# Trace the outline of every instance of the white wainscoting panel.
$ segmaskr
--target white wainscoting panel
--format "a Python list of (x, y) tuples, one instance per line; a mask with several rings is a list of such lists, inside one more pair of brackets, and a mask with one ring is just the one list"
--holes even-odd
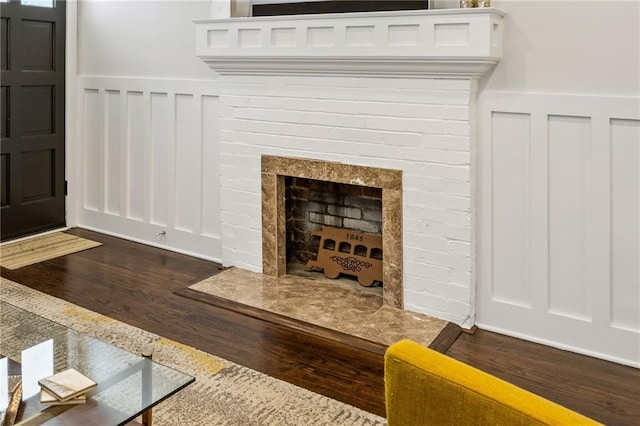
[(630, 365), (640, 367), (640, 100), (636, 98), (491, 92), (481, 93), (479, 101), (480, 123), (479, 152), (479, 231), (477, 313), (477, 324), (483, 328)]
[(212, 260), (220, 260), (220, 209), (218, 84), (213, 81), (126, 78), (79, 76), (79, 103), (82, 107), (79, 117), (79, 170), (78, 176), (82, 176), (82, 195), (77, 206), (79, 226)]

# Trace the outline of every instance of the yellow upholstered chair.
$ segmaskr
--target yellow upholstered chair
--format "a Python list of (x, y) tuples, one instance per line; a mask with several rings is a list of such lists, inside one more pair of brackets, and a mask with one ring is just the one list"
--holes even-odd
[(389, 426), (462, 425), (466, 426), (497, 425), (511, 426), (528, 425), (599, 425), (595, 421), (491, 375), (409, 340), (403, 340), (390, 346), (385, 355), (385, 390), (387, 421)]

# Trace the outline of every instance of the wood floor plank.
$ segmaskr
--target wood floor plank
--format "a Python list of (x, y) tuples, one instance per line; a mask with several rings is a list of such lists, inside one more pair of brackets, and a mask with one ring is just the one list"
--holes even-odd
[(383, 382), (383, 354), (360, 349), (337, 341), (175, 295), (173, 291), (184, 288), (218, 272), (218, 264), (75, 228), (70, 233), (104, 243), (102, 247), (55, 259), (12, 271), (2, 268), (2, 275), (15, 281), (127, 323), (205, 351), (300, 386), (380, 415), (384, 415)]
[[(384, 415), (383, 357), (379, 351), (371, 351), (318, 335), (172, 294), (218, 272), (218, 264), (84, 230), (73, 229), (72, 234), (102, 242), (103, 246), (12, 271), (2, 268), (5, 277), (127, 323), (161, 335), (377, 414)], [(461, 334), (449, 349), (447, 354), (607, 424), (614, 425), (640, 425), (640, 370), (480, 330), (473, 335)], [(450, 334), (442, 338), (453, 340)]]
[(640, 425), (640, 370), (614, 363), (482, 330), (478, 330), (474, 335), (462, 333), (445, 354), (468, 364), (604, 423), (610, 425)]

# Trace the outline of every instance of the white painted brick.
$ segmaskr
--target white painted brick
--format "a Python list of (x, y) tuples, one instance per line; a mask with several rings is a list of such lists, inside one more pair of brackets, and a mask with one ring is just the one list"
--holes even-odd
[(446, 96), (446, 103), (449, 105), (468, 105), (470, 100), (470, 92), (466, 91), (449, 91), (445, 92)]
[(446, 217), (446, 224), (453, 226), (466, 228), (470, 228), (471, 224), (471, 218), (470, 213), (466, 212), (456, 211), (448, 211)]
[(426, 220), (438, 222), (446, 222), (447, 209), (443, 207), (441, 208), (437, 208), (432, 206), (428, 207), (417, 205), (411, 204), (407, 204), (404, 208), (405, 215), (414, 218), (421, 220), (421, 224), (420, 232), (424, 231), (424, 225), (422, 221)]
[(405, 272), (406, 274), (418, 276), (424, 278), (433, 280), (437, 280), (445, 282), (448, 278), (450, 272), (450, 268), (408, 260), (404, 262)]
[(448, 152), (447, 154), (446, 163), (453, 165), (470, 165), (470, 153), (466, 152)]
[(220, 156), (221, 164), (227, 166), (241, 167), (249, 170), (254, 174), (256, 170), (260, 171), (260, 158), (256, 156), (247, 156), (234, 154), (232, 155), (225, 153), (221, 153)]
[(406, 115), (397, 112), (396, 109), (397, 104), (389, 102), (357, 102), (357, 108), (356, 112), (360, 114), (367, 115), (385, 116), (400, 117), (407, 117)]
[(470, 242), (471, 240), (471, 232), (470, 228), (466, 228), (456, 227), (439, 223), (426, 223), (426, 232), (452, 239)]
[(361, 102), (347, 101), (343, 101), (325, 100), (319, 103), (319, 104), (323, 111), (330, 112), (338, 114), (356, 114), (361, 113), (359, 109), (361, 105)]
[(471, 188), (469, 182), (465, 182), (453, 180), (449, 180), (446, 185), (446, 189), (449, 194), (455, 195), (459, 195), (464, 196), (470, 194)]
[(410, 299), (412, 301), (409, 303), (405, 303), (406, 307), (412, 310), (420, 310), (424, 306), (428, 306), (432, 309), (438, 311), (443, 311), (447, 310), (448, 306), (448, 299), (445, 297), (434, 295), (424, 292), (416, 292), (409, 289), (405, 291), (406, 298)]
[(457, 271), (450, 271), (450, 276), (448, 281), (456, 285), (464, 286), (468, 286), (471, 279), (471, 273), (468, 271), (461, 271), (463, 270)]
[(333, 138), (338, 139), (350, 141), (361, 142), (368, 142), (373, 143), (375, 142), (382, 143), (382, 136), (381, 132), (372, 130), (339, 128), (341, 129), (334, 129), (331, 134)]
[(427, 192), (420, 189), (416, 190), (409, 189), (405, 189), (404, 193), (406, 197), (406, 203), (408, 207), (410, 207), (448, 208), (448, 204), (447, 195), (442, 193), (437, 193)]
[(220, 144), (223, 142), (230, 142), (234, 141), (235, 134), (234, 130), (222, 129), (220, 131)]
[[(281, 108), (284, 110), (303, 111), (318, 111), (322, 112), (328, 110), (319, 102), (310, 102), (307, 100), (293, 97), (291, 98), (275, 98), (280, 100), (282, 104)], [(272, 99), (271, 97), (266, 99)]]
[(423, 119), (419, 120), (412, 120), (410, 128), (409, 126), (409, 131), (418, 132), (426, 134), (444, 134), (446, 131), (446, 122), (443, 120), (438, 120)]
[(403, 221), (404, 238), (406, 243), (407, 235), (412, 235), (419, 232), (422, 232), (423, 226), (422, 220), (416, 219), (412, 217), (406, 217), (406, 214)]
[[(224, 262), (254, 270), (261, 270), (260, 154), (301, 157), (404, 170), (403, 208), (405, 292), (405, 306), (410, 309), (464, 322), (474, 317), (471, 302), (472, 235), (470, 217), (474, 185), (472, 181), (469, 131), (475, 123), (472, 110), (475, 82), (450, 79), (407, 79), (328, 77), (225, 76), (221, 82), (220, 150), (221, 166), (221, 232)], [(227, 244), (233, 245), (235, 250), (226, 250)]]
[(460, 255), (447, 254), (443, 253), (429, 251), (425, 251), (422, 256), (422, 260), (428, 264), (442, 266), (457, 270), (464, 270), (462, 271), (470, 270), (471, 267), (470, 258)]
[[(462, 255), (466, 256), (470, 256), (471, 254), (471, 245), (469, 242), (455, 241), (449, 241), (448, 243), (449, 251), (453, 253)], [(468, 276), (467, 279), (468, 281)]]
[(221, 222), (228, 226), (246, 227), (250, 227), (255, 229), (261, 227), (261, 222), (254, 217), (247, 215), (241, 215), (234, 211), (228, 211), (222, 210), (220, 214)]
[(428, 192), (442, 192), (446, 190), (449, 182), (446, 178), (441, 178), (420, 176), (410, 175), (405, 175), (402, 182), (410, 187), (416, 187)]
[(246, 167), (241, 165), (239, 166), (228, 164), (222, 164), (220, 167), (221, 174), (234, 178), (246, 179), (250, 179), (255, 180), (259, 178), (260, 174), (260, 169)]
[(470, 120), (471, 116), (470, 110), (469, 106), (465, 105), (456, 105), (452, 106), (446, 106), (439, 109), (440, 113), (439, 118), (447, 119), (452, 120), (461, 120), (466, 121)]
[(412, 126), (415, 121), (410, 119), (391, 117), (367, 116), (364, 121), (363, 126), (359, 126), (369, 129), (373, 129), (393, 131), (402, 132), (413, 131)]
[(235, 107), (225, 106), (218, 106), (219, 117), (227, 118), (231, 118), (233, 117), (236, 110), (236, 108)]
[(447, 302), (446, 312), (449, 312), (453, 317), (457, 316), (461, 319), (468, 315), (469, 309), (471, 302), (470, 300), (466, 301), (460, 301), (452, 299), (448, 299)]
[(221, 188), (220, 193), (221, 199), (229, 200), (232, 199), (239, 203), (242, 203), (250, 205), (261, 205), (261, 194), (257, 192), (249, 192), (232, 189), (224, 187), (226, 188)]
[[(410, 274), (406, 274), (404, 279), (405, 289), (409, 289), (412, 291), (416, 291), (421, 292), (425, 291), (425, 286), (426, 281), (437, 281), (435, 280), (428, 280), (423, 277), (418, 276)], [(443, 280), (438, 282), (444, 282)]]
[(470, 127), (468, 121), (461, 121), (445, 120), (444, 123), (444, 133), (449, 135), (464, 136), (470, 136)]
[(469, 197), (452, 196), (448, 196), (447, 199), (446, 206), (450, 208), (455, 210), (466, 211), (470, 211), (472, 205), (471, 200)]
[(285, 109), (284, 104), (284, 99), (277, 97), (266, 97), (254, 96), (249, 98), (249, 101), (246, 106), (250, 108), (278, 109)]
[[(337, 161), (345, 162), (345, 156), (350, 154), (361, 158), (365, 157), (382, 158), (386, 160), (381, 164), (377, 164), (370, 160), (367, 165), (374, 167), (377, 166), (385, 168), (393, 168), (389, 161), (398, 157), (398, 152), (397, 147), (388, 146), (357, 142), (353, 143), (346, 143), (338, 141), (330, 141), (336, 147), (334, 152), (341, 153)], [(327, 142), (322, 142), (323, 146), (328, 146)], [(356, 164), (355, 160), (350, 160), (352, 164)]]
[(425, 164), (423, 167), (423, 171), (425, 175), (435, 177), (439, 177), (451, 179), (461, 181), (468, 181), (470, 176), (470, 169), (467, 165), (459, 166), (455, 166), (443, 164)]
[[(366, 116), (342, 114), (343, 115), (334, 115), (334, 125), (336, 126), (350, 128), (357, 128), (368, 129), (373, 128), (368, 125), (369, 117)], [(375, 126), (374, 129), (378, 129)]]
[(449, 283), (444, 283), (439, 281), (425, 280), (423, 286), (424, 291), (430, 294), (442, 295), (447, 297), (447, 299), (455, 300), (468, 303), (470, 299), (470, 290), (468, 286), (461, 286)]
[(392, 79), (395, 87), (409, 89), (431, 90), (436, 88), (435, 81), (434, 79)]
[(444, 107), (443, 105), (434, 105), (395, 103), (387, 103), (387, 114), (396, 117), (418, 118), (427, 119), (441, 118), (440, 113), (440, 109)]
[(219, 105), (222, 107), (226, 106), (231, 107), (244, 107), (248, 106), (251, 98), (244, 96), (222, 95), (219, 98)]
[(425, 164), (425, 163), (418, 161), (408, 160), (404, 159), (406, 160), (401, 163), (401, 167), (404, 173), (417, 175), (421, 174), (424, 168)]
[(221, 175), (220, 180), (221, 184), (221, 188), (227, 187), (237, 189), (242, 191), (251, 192), (255, 191), (257, 187), (259, 190), (259, 183), (254, 180), (246, 179), (239, 179), (224, 175)]
[(425, 148), (440, 149), (447, 151), (468, 151), (470, 142), (468, 137), (437, 134), (420, 134), (420, 146)]
[[(406, 245), (416, 249), (446, 253), (448, 250), (450, 242), (445, 238), (434, 235), (427, 235), (415, 232), (416, 233), (405, 233), (403, 241)], [(413, 252), (421, 258), (422, 252)]]
[(383, 143), (390, 146), (395, 146), (416, 147), (421, 144), (421, 135), (418, 133), (412, 133), (390, 132), (383, 132), (382, 137)]
[(448, 160), (448, 153), (442, 150), (419, 148), (414, 148), (402, 147), (400, 151), (405, 158), (410, 158), (414, 160), (426, 162), (439, 163), (445, 164)]

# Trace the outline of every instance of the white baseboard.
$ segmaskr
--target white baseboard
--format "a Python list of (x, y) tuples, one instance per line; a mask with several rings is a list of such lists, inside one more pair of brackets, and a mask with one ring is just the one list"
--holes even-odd
[(569, 345), (564, 344), (560, 342), (556, 342), (545, 339), (511, 331), (481, 323), (475, 323), (480, 329), (528, 341), (563, 350), (600, 359), (636, 368), (640, 368), (640, 359), (637, 363), (630, 360), (620, 358), (609, 355), (587, 350)]

